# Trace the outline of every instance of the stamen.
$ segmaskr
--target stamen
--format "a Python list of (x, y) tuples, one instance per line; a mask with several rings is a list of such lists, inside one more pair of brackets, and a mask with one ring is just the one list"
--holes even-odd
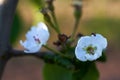
[(84, 48), (83, 49), (87, 52), (85, 53), (94, 55), (95, 53), (95, 49), (96, 51), (97, 47), (92, 47), (94, 46), (90, 45)]
[(90, 54), (94, 54), (94, 48), (90, 46), (86, 48), (86, 51)]
[(41, 43), (38, 37), (37, 39), (35, 36), (33, 36), (34, 40), (38, 43), (40, 44)]

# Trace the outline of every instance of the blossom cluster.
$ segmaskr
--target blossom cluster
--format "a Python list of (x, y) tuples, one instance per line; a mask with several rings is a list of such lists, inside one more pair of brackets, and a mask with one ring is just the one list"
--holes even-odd
[[(92, 61), (97, 59), (101, 56), (102, 56), (103, 49), (104, 50), (107, 46), (107, 39), (100, 34), (93, 34), (89, 36), (84, 36), (80, 37), (80, 38), (77, 43), (77, 47), (76, 45), (75, 50), (74, 52), (77, 59), (81, 61)], [(39, 51), (41, 49), (42, 45), (46, 45), (47, 42), (49, 38), (50, 34), (48, 29), (46, 25), (42, 22), (41, 22), (36, 25), (38, 26), (35, 26), (31, 27), (30, 31), (27, 32), (26, 36), (26, 40), (24, 42), (21, 40), (20, 39), (20, 44), (25, 48), (24, 52), (27, 53), (35, 53)]]

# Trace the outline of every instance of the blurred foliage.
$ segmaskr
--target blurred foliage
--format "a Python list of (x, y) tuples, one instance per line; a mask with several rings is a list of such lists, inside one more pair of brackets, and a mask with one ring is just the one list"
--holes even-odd
[[(16, 12), (14, 17), (13, 24), (11, 31), (11, 34), (10, 39), (11, 37), (10, 41), (13, 45), (17, 39), (22, 32), (24, 32), (23, 23), (25, 25), (26, 24), (21, 16), (21, 14), (19, 10), (16, 11), (18, 12)], [(32, 3), (30, 4), (31, 6), (31, 11), (34, 15), (30, 17), (34, 17), (31, 19), (33, 19), (33, 23), (31, 24), (35, 25), (37, 25), (35, 24), (41, 21), (45, 21), (43, 20), (43, 16), (40, 12), (39, 8), (43, 7), (44, 3), (43, 5), (44, 1), (43, 3), (44, 0), (30, 0), (26, 1)]]
[(73, 71), (75, 70), (70, 70), (63, 67), (59, 66), (55, 64), (50, 64), (46, 63), (44, 66), (43, 73), (44, 80), (98, 80), (99, 76), (99, 73), (94, 62), (81, 62), (81, 66), (79, 66), (79, 70), (75, 71), (77, 70)]
[(31, 16), (33, 19), (33, 24), (31, 25), (36, 25), (38, 22), (43, 21), (44, 21), (44, 18), (41, 12), (40, 13), (41, 9), (42, 8), (43, 8), (45, 4), (45, 1), (43, 0), (28, 0), (30, 1), (31, 9), (32, 16)]
[(43, 22), (44, 21), (44, 17), (43, 16), (40, 12), (36, 12), (33, 17), (34, 17), (33, 24), (34, 25), (35, 25), (39, 22), (42, 21)]
[(120, 0), (108, 0), (106, 1), (116, 2), (120, 2)]
[(22, 20), (20, 18), (19, 14), (17, 12), (14, 17), (13, 24), (11, 31), (11, 34), (10, 39), (11, 37), (10, 42), (13, 43), (17, 40), (17, 39), (19, 36), (19, 35), (22, 31), (21, 32), (22, 28)]
[(46, 0), (29, 0), (31, 3), (36, 5), (40, 7), (38, 8), (42, 8), (44, 5), (44, 1)]
[(105, 35), (109, 40), (111, 39), (118, 38), (120, 33), (119, 29), (120, 31), (120, 26), (119, 28), (120, 24), (120, 19), (117, 19), (105, 17), (98, 18), (100, 17), (96, 17), (94, 18), (83, 21), (82, 26), (85, 30), (90, 32), (93, 33), (91, 32), (97, 33), (101, 33)]
[(86, 62), (81, 62), (81, 66), (78, 67), (81, 69), (73, 73), (73, 80), (98, 80), (99, 78), (99, 73), (94, 62), (88, 62), (90, 61)]
[(65, 68), (62, 67), (55, 64), (46, 64), (44, 65), (43, 74), (44, 80), (72, 80), (72, 72), (71, 72)]
[[(96, 69), (96, 64), (95, 63), (91, 63), (88, 68), (88, 70), (86, 74), (85, 75), (81, 80), (98, 80), (99, 78), (99, 73), (97, 67)], [(81, 72), (81, 74), (82, 74), (82, 73)]]

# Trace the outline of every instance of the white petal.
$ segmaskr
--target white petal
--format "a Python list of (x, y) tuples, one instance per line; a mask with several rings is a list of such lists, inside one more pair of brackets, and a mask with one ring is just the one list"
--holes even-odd
[(48, 31), (48, 29), (46, 25), (42, 22), (41, 22), (40, 23), (39, 22), (37, 26), (40, 30), (41, 29)]
[(87, 60), (91, 61), (95, 60), (94, 57), (95, 56), (91, 54), (87, 54), (84, 56), (88, 59)]
[(101, 55), (102, 57), (102, 53), (103, 49), (101, 47), (97, 47), (97, 51), (96, 49), (94, 56), (96, 59), (100, 57)]
[(33, 26), (34, 27), (30, 27), (32, 28), (26, 33), (26, 39), (28, 40), (32, 40), (33, 41), (34, 40), (33, 35), (34, 37), (37, 32), (36, 28), (37, 30), (37, 28)]
[(90, 36), (94, 39), (92, 40), (95, 40), (97, 44), (99, 44), (104, 50), (107, 46), (107, 39), (105, 38), (100, 34), (96, 34), (96, 36), (92, 36), (94, 35)]
[(42, 45), (38, 46), (35, 46), (31, 48), (28, 50), (24, 50), (25, 53), (35, 53), (39, 51)]
[[(39, 31), (38, 32), (38, 36), (41, 41), (41, 43), (46, 44), (47, 40), (48, 42), (49, 36), (50, 35), (46, 25), (42, 23), (39, 23), (38, 29)], [(43, 25), (43, 26), (42, 27), (42, 25)]]
[(83, 37), (82, 37), (78, 40), (78, 44), (77, 45), (81, 47), (84, 47), (89, 45), (87, 44), (91, 44), (91, 40), (90, 42), (91, 37), (87, 36)]
[(46, 43), (48, 40), (50, 34), (49, 33), (47, 26), (43, 23), (41, 22), (42, 23), (38, 23), (36, 28), (35, 26), (31, 27), (31, 29), (27, 32), (26, 37), (26, 39), (23, 43), (20, 39), (20, 44), (25, 48), (24, 52), (29, 53), (34, 53), (39, 51), (42, 45), (46, 44)]
[(85, 51), (83, 51), (80, 47), (76, 47), (75, 50), (75, 54), (76, 58), (80, 60), (81, 61), (87, 61), (86, 57), (85, 56)]
[(25, 48), (24, 52), (27, 53), (34, 53), (39, 51), (42, 45), (43, 44), (39, 44), (39, 45), (29, 42), (25, 41), (26, 42), (22, 42), (22, 40), (20, 40), (20, 44)]

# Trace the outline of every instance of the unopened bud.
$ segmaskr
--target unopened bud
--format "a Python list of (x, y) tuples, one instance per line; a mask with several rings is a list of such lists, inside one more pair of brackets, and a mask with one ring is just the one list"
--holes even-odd
[(39, 11), (44, 15), (46, 15), (48, 12), (48, 8), (43, 8)]
[(61, 42), (66, 42), (68, 39), (67, 35), (63, 34), (59, 34), (58, 37)]
[(73, 0), (73, 4), (72, 2), (73, 6), (82, 6), (82, 0)]
[(61, 45), (61, 42), (59, 41), (55, 41), (57, 42), (53, 42), (54, 45), (59, 46)]

